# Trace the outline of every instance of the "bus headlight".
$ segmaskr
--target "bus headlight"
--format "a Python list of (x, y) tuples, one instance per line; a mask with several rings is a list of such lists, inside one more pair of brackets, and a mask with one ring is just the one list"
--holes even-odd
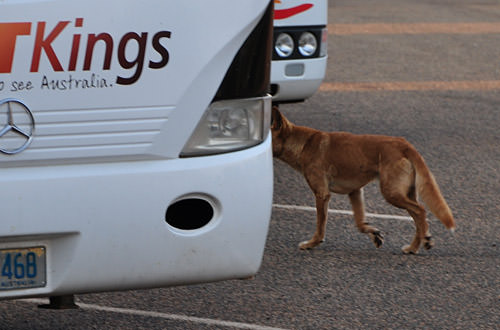
[(307, 32), (303, 32), (305, 33), (302, 33), (299, 39), (299, 43), (298, 47), (300, 54), (307, 57), (311, 56), (315, 53), (317, 48), (317, 43), (318, 45), (316, 38), (313, 33)]
[(275, 50), (278, 55), (283, 58), (288, 57), (293, 53), (294, 47), (294, 43), (293, 39), (289, 34), (285, 33), (280, 33), (276, 39), (275, 46)]
[(211, 104), (181, 153), (180, 157), (186, 157), (201, 156), (235, 151), (251, 147), (260, 143), (266, 139), (269, 132), (270, 124), (271, 101), (272, 97), (268, 95), (264, 97), (218, 101)]

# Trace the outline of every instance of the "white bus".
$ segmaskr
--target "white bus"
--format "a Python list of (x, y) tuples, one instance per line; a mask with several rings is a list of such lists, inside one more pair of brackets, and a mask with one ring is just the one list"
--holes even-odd
[(311, 96), (317, 91), (325, 76), (327, 61), (327, 27), (328, 5), (327, 0), (275, 0), (274, 31), (274, 44), (273, 48), (271, 77), (273, 100), (276, 103), (301, 101)]
[(159, 287), (245, 277), (255, 274), (261, 264), (272, 206), (272, 157), (269, 130), (271, 98), (268, 94), (272, 45), (273, 5), (271, 0), (233, 1), (178, 0), (38, 1), (2, 0), (0, 7), (0, 299), (27, 297), (61, 297), (78, 293)]

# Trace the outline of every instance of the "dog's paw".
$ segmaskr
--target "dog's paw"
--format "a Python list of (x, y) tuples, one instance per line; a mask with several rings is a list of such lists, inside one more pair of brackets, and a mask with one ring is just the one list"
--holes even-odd
[(406, 245), (402, 247), (402, 252), (405, 254), (413, 254), (413, 255), (417, 254), (418, 250), (416, 249), (414, 249), (410, 246), (412, 245)]
[(424, 239), (424, 248), (427, 250), (431, 249), (434, 245), (434, 242), (432, 240), (432, 236), (426, 236)]
[(315, 247), (324, 241), (325, 240), (317, 241), (310, 240), (308, 241), (304, 241), (299, 244), (299, 248), (302, 250), (309, 250)]
[(376, 247), (376, 248), (380, 248), (383, 245), (384, 239), (379, 230), (376, 231), (372, 233), (369, 233), (370, 236), (373, 242)]

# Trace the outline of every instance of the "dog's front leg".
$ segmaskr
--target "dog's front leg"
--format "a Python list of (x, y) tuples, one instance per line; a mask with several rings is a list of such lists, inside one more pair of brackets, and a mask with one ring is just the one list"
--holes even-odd
[(312, 238), (308, 241), (301, 242), (299, 245), (300, 249), (311, 249), (315, 247), (324, 241), (325, 237), (325, 233), (328, 213), (328, 205), (330, 198), (330, 193), (325, 194), (315, 193), (316, 198), (316, 202), (317, 218), (316, 230)]
[(383, 237), (380, 232), (377, 228), (372, 226), (365, 222), (364, 199), (363, 192), (363, 188), (355, 190), (348, 195), (351, 203), (354, 217), (358, 230), (362, 233), (368, 234), (377, 248), (381, 247), (383, 243)]

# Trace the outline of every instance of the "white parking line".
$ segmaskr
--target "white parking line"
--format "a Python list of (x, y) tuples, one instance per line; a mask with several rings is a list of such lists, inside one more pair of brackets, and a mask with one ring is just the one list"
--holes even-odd
[[(384, 214), (379, 214), (367, 212), (366, 211), (365, 216), (367, 217), (383, 219), (393, 219), (398, 220), (413, 221), (413, 219), (409, 216), (390, 215)], [(316, 212), (316, 208), (308, 206), (289, 205), (279, 204), (273, 204), (273, 208), (292, 210), (305, 211), (312, 212)], [(336, 214), (349, 215), (353, 215), (353, 211), (344, 210), (328, 209), (328, 213)]]
[[(260, 325), (238, 322), (227, 321), (214, 319), (195, 317), (183, 315), (165, 313), (159, 312), (139, 310), (124, 308), (111, 307), (77, 302), (77, 305), (82, 309), (107, 312), (129, 315), (150, 317), (185, 322), (209, 325), (239, 329), (262, 330), (286, 330), (286, 329), (271, 327)], [(48, 301), (41, 299), (24, 299), (23, 301), (38, 304), (44, 304)]]

